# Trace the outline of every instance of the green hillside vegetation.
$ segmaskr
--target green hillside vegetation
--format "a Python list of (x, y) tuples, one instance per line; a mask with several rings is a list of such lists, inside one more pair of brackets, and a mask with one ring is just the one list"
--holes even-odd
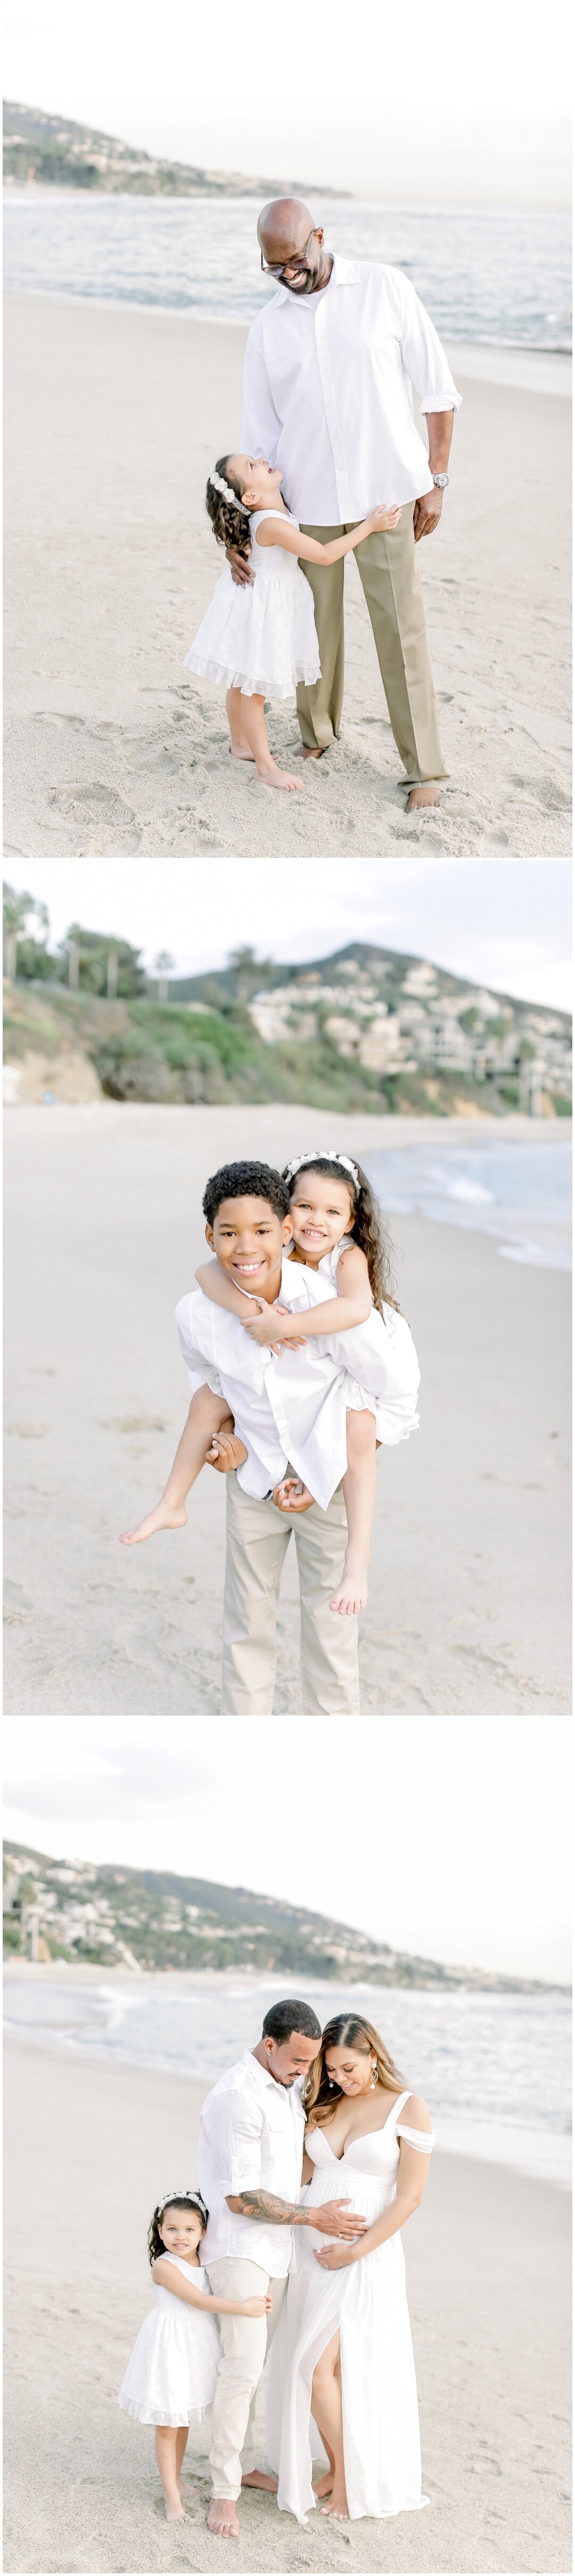
[[(252, 196), (262, 199), (286, 193), (306, 194), (305, 183), (245, 176), (241, 173), (210, 172), (199, 166), (158, 158), (98, 130), (17, 102), (4, 101), (4, 181), (19, 185), (32, 180), (41, 187), (62, 186), (120, 194), (186, 196)], [(350, 193), (322, 187), (322, 197)]]
[(281, 1974), (294, 1986), (298, 1977), (393, 1986), (457, 1988), (468, 1984), (492, 1991), (533, 1991), (533, 1981), (501, 1977), (473, 1968), (453, 1968), (376, 1943), (370, 1936), (331, 1918), (249, 1890), (171, 1873), (61, 1861), (9, 1840), (4, 1856), (4, 1947), (8, 1955), (35, 1955), (46, 1965), (51, 1958), (158, 1971), (238, 1970)]

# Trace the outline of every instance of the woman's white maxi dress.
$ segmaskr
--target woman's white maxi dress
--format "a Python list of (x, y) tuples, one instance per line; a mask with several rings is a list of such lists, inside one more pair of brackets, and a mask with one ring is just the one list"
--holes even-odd
[[(217, 2319), (185, 2302), (162, 2285), (153, 2283), (154, 2307), (143, 2322), (130, 2358), (119, 2395), (119, 2406), (138, 2421), (179, 2428), (194, 2419), (201, 2420), (212, 2404), (221, 2354), (221, 2346)], [(194, 2286), (204, 2295), (209, 2296), (209, 2282), (203, 2265), (193, 2269)], [(162, 2258), (177, 2267), (189, 2281), (191, 2268), (183, 2258), (165, 2253)]]
[(211, 602), (183, 666), (227, 689), (234, 686), (247, 696), (256, 694), (276, 700), (293, 698), (299, 681), (311, 685), (321, 677), (321, 672), (312, 591), (295, 557), (277, 545), (266, 548), (257, 546), (257, 530), (263, 518), (286, 517), (284, 512), (263, 509), (250, 515), (252, 585), (237, 586), (227, 565), (220, 577)]
[[(269, 2366), (267, 2447), (270, 2463), (279, 2473), (278, 2506), (303, 2522), (316, 2501), (311, 2484), (310, 2410), (313, 2369), (326, 2345), (339, 2329), (345, 2480), (350, 2518), (383, 2518), (423, 2507), (417, 2389), (405, 2284), (405, 2264), (400, 2231), (349, 2267), (327, 2272), (315, 2262), (315, 2251), (330, 2242), (311, 2227), (294, 2231), (295, 2255), (287, 2295), (271, 2349)], [(396, 2196), (400, 2137), (428, 2155), (434, 2137), (405, 2125), (401, 2115), (410, 2096), (407, 2091), (397, 2097), (384, 2127), (352, 2141), (341, 2159), (335, 2157), (323, 2127), (311, 2132), (305, 2144), (315, 2172), (301, 2195), (306, 2205), (347, 2196), (371, 2226)]]

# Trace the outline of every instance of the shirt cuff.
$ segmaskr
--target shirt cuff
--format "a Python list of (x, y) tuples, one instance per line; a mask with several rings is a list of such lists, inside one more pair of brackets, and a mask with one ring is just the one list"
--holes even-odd
[(438, 398), (425, 397), (421, 398), (420, 410), (422, 415), (452, 409), (454, 412), (460, 408), (463, 398), (453, 389)]

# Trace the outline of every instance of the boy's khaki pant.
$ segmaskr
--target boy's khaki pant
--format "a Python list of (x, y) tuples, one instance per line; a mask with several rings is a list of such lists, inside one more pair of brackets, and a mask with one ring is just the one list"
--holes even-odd
[(241, 2489), (242, 2467), (245, 2473), (256, 2467), (254, 2431), (255, 2396), (287, 2287), (287, 2277), (270, 2280), (267, 2271), (248, 2259), (229, 2257), (209, 2264), (208, 2275), (213, 2296), (243, 2299), (264, 2294), (271, 2288), (273, 2307), (267, 2320), (227, 2314), (218, 2317), (222, 2350), (213, 2405), (210, 2456), (213, 2497), (236, 2500)]
[(316, 1505), (290, 1523), (271, 1501), (253, 1499), (244, 1493), (234, 1472), (227, 1475), (227, 1538), (223, 1634), (223, 1713), (273, 1714), (276, 1661), (276, 1618), (281, 1572), (293, 1528), (298, 1559), (301, 1615), (302, 1714), (359, 1713), (357, 1620), (330, 1612), (329, 1599), (341, 1577), (347, 1539), (347, 1524), (342, 1490), (338, 1487), (325, 1513)]
[[(414, 538), (412, 503), (406, 504), (397, 530), (373, 533), (359, 544), (355, 558), (368, 607), (393, 734), (406, 774), (401, 785), (440, 783), (447, 778), (440, 744), (437, 709), (429, 659), (421, 585)], [(344, 558), (327, 568), (303, 562), (300, 566), (312, 588), (322, 678), (310, 687), (301, 684), (297, 691), (297, 708), (302, 740), (307, 749), (328, 749), (340, 728), (344, 683)], [(337, 527), (302, 526), (302, 532), (325, 542), (347, 531), (356, 521)]]

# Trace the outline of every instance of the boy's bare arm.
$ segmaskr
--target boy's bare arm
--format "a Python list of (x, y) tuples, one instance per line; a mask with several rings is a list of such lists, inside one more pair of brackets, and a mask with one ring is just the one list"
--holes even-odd
[[(217, 1259), (214, 1258), (198, 1266), (195, 1273), (197, 1284), (209, 1299), (237, 1315), (244, 1324), (248, 1310), (247, 1299), (249, 1292), (244, 1292), (236, 1287), (221, 1266)], [(253, 1306), (259, 1310), (262, 1301), (253, 1299)]]

